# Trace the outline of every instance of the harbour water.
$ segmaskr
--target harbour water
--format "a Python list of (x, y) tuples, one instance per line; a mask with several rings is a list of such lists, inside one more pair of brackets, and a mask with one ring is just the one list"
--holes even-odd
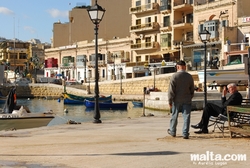
[[(83, 105), (64, 105), (63, 100), (59, 101), (57, 100), (35, 99), (17, 99), (17, 104), (27, 106), (30, 110), (32, 112), (47, 112), (51, 110), (56, 115), (54, 119), (50, 122), (48, 126), (51, 126), (63, 124), (67, 123), (70, 120), (77, 122), (91, 122), (94, 120), (93, 117), (94, 110), (89, 110)], [(129, 117), (132, 118), (137, 118), (142, 116), (143, 114), (143, 108), (139, 107), (134, 107), (132, 103), (133, 102), (128, 102), (128, 106), (127, 110), (100, 110), (101, 118), (102, 121), (105, 122), (105, 120), (120, 119), (124, 119)], [(156, 111), (145, 109), (145, 114), (149, 114), (150, 113), (156, 115), (167, 115), (166, 112)], [(4, 107), (1, 103), (0, 108)], [(65, 112), (66, 109), (69, 112)]]

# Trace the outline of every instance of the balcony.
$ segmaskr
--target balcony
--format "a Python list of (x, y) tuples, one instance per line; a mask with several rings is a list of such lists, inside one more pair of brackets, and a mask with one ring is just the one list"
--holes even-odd
[(130, 26), (130, 30), (131, 34), (132, 32), (137, 33), (147, 32), (150, 31), (159, 30), (159, 26), (158, 22), (149, 22), (151, 23), (147, 23), (134, 26)]
[(170, 21), (169, 23), (161, 24), (161, 26), (160, 31), (163, 32), (167, 32), (172, 31), (172, 27)]
[(185, 34), (182, 39), (183, 42), (193, 42), (194, 41), (193, 38), (193, 33), (190, 32), (190, 33)]
[(160, 10), (162, 14), (167, 14), (171, 13), (171, 5), (162, 5), (164, 6), (160, 6)]
[(74, 68), (75, 66), (76, 65), (72, 62), (68, 63), (65, 63), (61, 64), (61, 68)]
[(178, 29), (188, 29), (193, 27), (193, 20), (191, 19), (190, 18), (188, 22), (186, 21), (184, 20), (186, 19), (178, 19), (180, 20), (177, 19), (174, 21), (173, 28)]
[(131, 7), (130, 10), (130, 14), (137, 14), (146, 13), (154, 11), (156, 11), (160, 8), (159, 7), (158, 3), (151, 3), (144, 5), (135, 7)]
[(198, 3), (195, 4), (194, 11), (197, 12), (204, 11), (209, 9), (220, 8), (224, 6), (226, 6), (233, 5), (235, 2), (231, 0), (221, 0), (217, 1), (213, 1), (208, 3), (206, 1)]
[(143, 43), (131, 44), (130, 48), (131, 46), (131, 50), (140, 50), (151, 49), (155, 49), (159, 48), (159, 43), (157, 42), (145, 42), (147, 43)]
[(184, 2), (182, 1), (175, 1), (174, 4), (173, 10), (178, 11), (183, 11), (192, 10), (193, 8), (193, 0), (184, 0)]
[[(98, 66), (102, 66), (100, 67), (106, 66), (105, 61), (106, 60), (98, 60)], [(89, 61), (88, 63), (87, 61), (87, 66), (90, 67), (94, 67), (95, 65), (95, 61)]]

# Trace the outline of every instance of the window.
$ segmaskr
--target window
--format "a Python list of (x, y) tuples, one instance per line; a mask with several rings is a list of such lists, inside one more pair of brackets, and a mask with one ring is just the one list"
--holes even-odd
[(170, 25), (170, 16), (165, 16), (163, 19), (163, 27), (171, 26)]
[(171, 34), (169, 33), (167, 34), (165, 34), (161, 35), (161, 47), (171, 47)]
[(227, 21), (229, 20), (222, 20), (221, 25), (223, 27), (228, 27), (229, 22)]
[(139, 0), (140, 1), (136, 1), (136, 6), (141, 6), (141, 1)]
[(19, 53), (19, 59), (27, 59), (27, 57), (26, 53)]

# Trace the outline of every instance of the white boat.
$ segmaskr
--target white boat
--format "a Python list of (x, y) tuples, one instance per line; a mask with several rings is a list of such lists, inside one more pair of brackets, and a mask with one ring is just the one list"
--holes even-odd
[[(226, 70), (212, 69), (208, 69), (206, 72), (207, 83), (217, 83), (217, 85), (226, 85), (230, 83), (242, 84), (246, 85), (248, 84), (248, 80), (249, 76), (246, 74), (244, 69), (234, 69)], [(199, 80), (202, 84), (204, 81), (204, 70), (200, 71), (198, 71), (198, 74)]]
[(24, 115), (15, 114), (11, 113), (13, 114), (0, 114), (0, 130), (16, 130), (21, 129), (34, 128), (38, 127), (47, 126), (49, 123), (54, 117), (55, 116), (51, 113), (28, 113)]
[(17, 106), (15, 102), (16, 102), (15, 88), (12, 88), (9, 93), (8, 95), (2, 111), (0, 114), (0, 130), (12, 130), (23, 129), (47, 126), (52, 119), (54, 118), (54, 114), (52, 112), (38, 113), (31, 113), (28, 108), (24, 108), (23, 106)]

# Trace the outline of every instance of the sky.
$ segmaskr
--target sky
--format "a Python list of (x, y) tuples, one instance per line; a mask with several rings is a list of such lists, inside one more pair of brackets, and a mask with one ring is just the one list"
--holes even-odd
[(39, 39), (43, 43), (48, 42), (46, 43), (51, 43), (51, 39), (53, 36), (53, 24), (56, 22), (61, 21), (61, 23), (69, 22), (68, 15), (69, 11), (76, 6), (86, 5), (90, 5), (90, 0), (0, 0), (0, 37), (8, 39), (12, 39), (16, 38), (22, 41), (28, 41), (31, 39)]

